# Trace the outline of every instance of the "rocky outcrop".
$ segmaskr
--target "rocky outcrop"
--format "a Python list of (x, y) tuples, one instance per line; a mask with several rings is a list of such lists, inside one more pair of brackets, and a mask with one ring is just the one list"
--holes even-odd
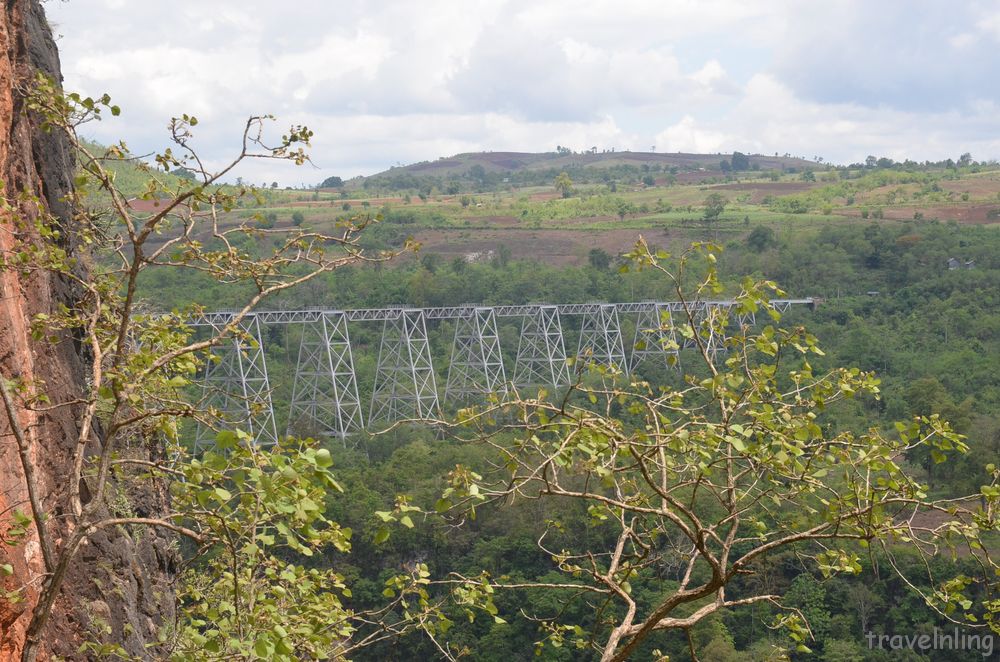
[[(128, 532), (107, 529), (91, 538), (78, 555), (69, 571), (45, 634), (46, 645), (41, 658), (84, 659), (79, 646), (86, 641), (118, 643), (134, 656), (149, 656), (145, 644), (154, 639), (159, 623), (172, 618), (173, 604), (170, 582), (174, 556), (172, 542), (154, 531)], [(63, 225), (65, 241), (72, 243), (72, 217), (63, 198), (72, 186), (73, 153), (64, 137), (39, 131), (37, 120), (24, 112), (24, 89), (38, 69), (59, 80), (59, 56), (39, 0), (4, 0), (0, 5), (0, 172), (1, 194), (16, 204), (14, 213), (0, 212), (0, 249), (5, 255), (16, 242), (33, 239), (33, 205), (15, 202), (21, 191), (36, 196)], [(73, 289), (68, 281), (43, 272), (0, 271), (0, 373), (37, 385), (54, 403), (71, 401), (81, 393), (86, 365), (79, 343), (69, 336), (56, 343), (33, 340), (29, 329), (32, 318), (73, 300)], [(22, 410), (19, 415), (30, 442), (30, 452), (39, 472), (44, 508), (50, 516), (49, 531), (57, 548), (65, 535), (65, 478), (77, 429), (76, 412), (67, 406), (43, 412)], [(0, 565), (11, 565), (14, 574), (0, 578), (4, 592), (14, 591), (21, 601), (0, 594), (0, 660), (19, 655), (44, 571), (38, 540), (31, 530), (28, 537), (12, 545), (0, 543)], [(0, 538), (12, 527), (14, 510), (29, 512), (23, 472), (6, 417), (0, 415)], [(119, 491), (131, 511), (156, 517), (165, 507), (162, 485), (148, 484)]]

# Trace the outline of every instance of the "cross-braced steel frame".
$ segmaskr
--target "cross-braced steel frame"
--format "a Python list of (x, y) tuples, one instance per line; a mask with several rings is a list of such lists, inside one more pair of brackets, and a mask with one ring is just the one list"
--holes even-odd
[(287, 433), (304, 437), (318, 435), (342, 438), (364, 428), (361, 402), (358, 391), (346, 314), (342, 312), (323, 313), (317, 322), (303, 323), (290, 406)]
[(467, 400), (471, 397), (494, 393), (501, 394), (506, 392), (506, 380), (499, 336), (497, 331), (496, 318), (492, 308), (484, 307), (477, 307), (468, 315), (457, 318), (444, 399)]
[(681, 323), (692, 331), (691, 335), (684, 334), (684, 338), (680, 349), (697, 349), (700, 343), (705, 349), (708, 355), (714, 359), (718, 352), (725, 350), (723, 337), (717, 332), (716, 323), (720, 314), (726, 315), (731, 302), (689, 302), (686, 310), (682, 309), (680, 315)]
[(629, 367), (626, 358), (617, 309), (615, 304), (600, 304), (596, 309), (583, 313), (577, 355), (579, 361), (617, 368), (627, 375)]
[(212, 425), (198, 424), (195, 445), (197, 450), (212, 445), (216, 428), (240, 427), (246, 430), (257, 445), (272, 445), (278, 441), (271, 398), (271, 393), (259, 321), (256, 317), (248, 316), (242, 320), (237, 331), (232, 338), (215, 349), (206, 365), (203, 381), (205, 397), (204, 407), (218, 418)]
[(556, 387), (570, 383), (570, 379), (558, 306), (540, 305), (531, 308), (523, 318), (521, 332), (514, 370), (513, 382), (516, 386), (549, 385)]
[(650, 359), (664, 362), (680, 370), (680, 354), (673, 319), (673, 314), (669, 308), (658, 305), (652, 309), (640, 311), (636, 322), (635, 335), (631, 357), (631, 368), (633, 372), (642, 363)]
[(369, 422), (386, 421), (391, 422), (406, 419), (430, 418), (440, 413), (435, 376), (428, 339), (424, 314), (421, 309), (401, 309), (395, 317), (385, 320), (381, 339), (372, 397)]

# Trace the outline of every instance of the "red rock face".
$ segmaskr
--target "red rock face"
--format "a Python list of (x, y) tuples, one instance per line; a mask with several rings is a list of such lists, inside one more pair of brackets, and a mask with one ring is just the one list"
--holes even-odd
[[(169, 541), (154, 532), (135, 539), (111, 530), (94, 537), (83, 547), (69, 571), (45, 635), (46, 647), (40, 658), (79, 659), (78, 648), (83, 641), (115, 641), (131, 653), (141, 657), (149, 655), (143, 645), (153, 639), (158, 623), (173, 616), (173, 600), (169, 588), (170, 570), (175, 562)], [(36, 119), (23, 112), (23, 88), (39, 70), (59, 79), (59, 57), (39, 0), (3, 0), (0, 9), (0, 194), (13, 201), (22, 190), (34, 195), (62, 223), (65, 236), (72, 242), (72, 222), (62, 197), (70, 190), (73, 162), (66, 139), (38, 131)], [(85, 361), (75, 340), (67, 337), (57, 344), (33, 341), (29, 330), (34, 315), (52, 311), (59, 302), (72, 302), (73, 290), (64, 279), (40, 271), (27, 277), (15, 271), (0, 270), (0, 371), (6, 378), (19, 377), (39, 387), (54, 403), (77, 398), (85, 378)], [(77, 428), (76, 414), (71, 407), (43, 413), (20, 411), (20, 422), (29, 437), (32, 457), (38, 470), (44, 507), (50, 517), (50, 534), (57, 548), (66, 531), (62, 514), (65, 501), (64, 486)], [(0, 563), (13, 566), (13, 575), (0, 579), (5, 590), (25, 587), (22, 601), (15, 604), (0, 597), (0, 661), (17, 657), (20, 653), (44, 569), (35, 532), (15, 546), (0, 543)], [(14, 508), (30, 513), (20, 459), (5, 414), (0, 414), (0, 538), (8, 531)], [(31, 221), (34, 211), (31, 205), (20, 205), (13, 214), (0, 211), (0, 251), (6, 254), (17, 241), (37, 239)], [(155, 516), (164, 506), (162, 485), (146, 485), (128, 490), (135, 508)]]

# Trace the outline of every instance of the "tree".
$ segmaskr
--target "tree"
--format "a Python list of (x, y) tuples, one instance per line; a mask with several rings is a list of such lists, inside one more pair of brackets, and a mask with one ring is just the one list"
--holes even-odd
[(563, 198), (567, 198), (571, 196), (573, 191), (573, 183), (567, 172), (562, 172), (556, 177), (554, 185), (556, 190), (560, 192)]
[(724, 173), (729, 173), (732, 169), (731, 165), (729, 160), (724, 159), (720, 161), (720, 170)]
[(731, 158), (731, 162), (732, 170), (737, 171), (745, 171), (750, 169), (750, 162), (748, 157), (744, 154), (738, 151), (734, 151)]
[(325, 179), (319, 186), (319, 188), (339, 188), (343, 187), (344, 183), (341, 177), (337, 176), (332, 176)]
[(608, 269), (612, 260), (612, 256), (601, 248), (594, 248), (589, 251), (588, 256), (588, 261), (591, 267), (603, 271)]
[(757, 252), (761, 252), (775, 243), (775, 237), (774, 232), (771, 228), (764, 226), (757, 226), (751, 231), (746, 240), (746, 244), (751, 248)]
[(275, 228), (278, 218), (276, 212), (270, 211), (258, 216), (259, 227), (263, 229), (271, 229)]
[[(968, 626), (960, 611), (971, 607), (965, 588), (975, 585), (992, 596), (995, 564), (980, 537), (997, 526), (994, 510), (1000, 503), (997, 471), (983, 492), (984, 507), (977, 500), (933, 499), (898, 460), (910, 447), (929, 446), (944, 454), (962, 453), (967, 446), (941, 418), (920, 415), (890, 431), (837, 429), (822, 414), (847, 399), (878, 396), (880, 382), (873, 374), (841, 367), (818, 373), (810, 363), (824, 354), (804, 327), (778, 327), (781, 316), (768, 302), (769, 293), (782, 294), (772, 282), (742, 281), (733, 314), (764, 313), (775, 323), (755, 332), (729, 318), (725, 308), (701, 309), (696, 302), (719, 296), (722, 287), (715, 270), (718, 248), (700, 244), (673, 263), (665, 252), (652, 253), (642, 239), (630, 256), (637, 268), (651, 269), (664, 276), (684, 312), (674, 323), (682, 336), (697, 347), (701, 376), (674, 387), (624, 380), (614, 370), (595, 366), (579, 374), (569, 392), (554, 400), (531, 397), (462, 412), (462, 420), (479, 440), (493, 448), (504, 471), (491, 480), (465, 473), (445, 495), (441, 506), (462, 513), (481, 501), (555, 500), (587, 513), (593, 532), (585, 536), (563, 534), (564, 523), (556, 516), (537, 543), (563, 575), (544, 582), (518, 581), (485, 573), (456, 580), (498, 591), (562, 591), (561, 610), (541, 623), (552, 644), (592, 648), (603, 662), (630, 659), (655, 631), (688, 632), (711, 615), (765, 602), (777, 612), (776, 622), (800, 651), (809, 652), (809, 615), (821, 622), (828, 615), (810, 577), (787, 597), (777, 588), (749, 582), (777, 553), (792, 552), (823, 576), (861, 573), (860, 559), (872, 548), (892, 560), (905, 548), (927, 559), (938, 546), (973, 545), (982, 574), (937, 585), (931, 565), (912, 564), (929, 576), (903, 580), (943, 617)], [(489, 427), (497, 415), (517, 423), (515, 437), (507, 443)], [(633, 588), (649, 581), (658, 587), (654, 594), (635, 595)], [(679, 568), (675, 581), (663, 582), (664, 568)], [(719, 343), (725, 343), (725, 358), (718, 357)]]
[(718, 220), (728, 203), (728, 201), (721, 193), (713, 192), (707, 196), (703, 203), (704, 207), (703, 217), (707, 220)]
[(421, 265), (429, 272), (432, 274), (436, 272), (441, 262), (441, 259), (439, 255), (434, 253), (426, 253), (421, 256), (420, 261)]
[(303, 212), (297, 210), (292, 213), (291, 219), (292, 218), (293, 225), (297, 227), (302, 225), (305, 219)]
[[(153, 156), (155, 167), (136, 159), (122, 143), (97, 154), (77, 136), (79, 126), (119, 112), (107, 95), (97, 99), (62, 93), (52, 80), (38, 76), (26, 106), (42, 118), (44, 129), (63, 133), (79, 155), (83, 183), (74, 196), (73, 242), (79, 252), (70, 258), (60, 238), (66, 231), (40, 209), (35, 222), (44, 241), (15, 244), (3, 253), (0, 268), (46, 271), (74, 284), (79, 293), (74, 305), (35, 318), (32, 331), (39, 337), (83, 344), (89, 357), (89, 374), (80, 394), (66, 401), (48, 396), (45, 385), (0, 375), (3, 415), (19, 447), (31, 511), (24, 524), (36, 531), (46, 574), (28, 627), (23, 660), (34, 660), (47, 635), (47, 621), (74, 558), (96, 532), (115, 526), (140, 534), (148, 526), (192, 540), (197, 578), (188, 577), (178, 626), (165, 644), (179, 650), (207, 647), (221, 657), (246, 656), (251, 649), (260, 657), (288, 659), (325, 642), (343, 641), (371, 620), (338, 607), (344, 586), (328, 571), (306, 570), (291, 553), (304, 554), (327, 543), (347, 552), (348, 533), (324, 518), (316, 503), (317, 491), (330, 488), (329, 459), (311, 442), (292, 442), (264, 451), (239, 434), (227, 433), (219, 438), (219, 452), (192, 459), (180, 441), (179, 429), (194, 417), (207, 424), (233, 424), (222, 412), (189, 404), (183, 392), (215, 348), (239, 337), (246, 343), (245, 318), (264, 299), (351, 263), (384, 261), (399, 252), (366, 253), (357, 244), (368, 220), (345, 221), (334, 235), (298, 229), (264, 229), (253, 223), (217, 224), (217, 218), (257, 192), (220, 183), (242, 161), (260, 159), (306, 163), (311, 130), (295, 125), (274, 143), (264, 136), (269, 117), (250, 117), (243, 128), (240, 151), (218, 171), (207, 171), (195, 148), (192, 133), (198, 119), (184, 114), (168, 124), (173, 148)], [(240, 302), (230, 318), (198, 339), (189, 323), (199, 314), (197, 308), (160, 314), (136, 297), (138, 282), (148, 274), (171, 269), (197, 271), (222, 284), (240, 284)], [(57, 506), (39, 491), (21, 412), (39, 415), (61, 408), (75, 413), (76, 427), (64, 441), (74, 452), (65, 480), (65, 502)], [(112, 507), (112, 501), (132, 484), (180, 477), (172, 481), (173, 509), (162, 515), (139, 515)], [(144, 190), (164, 201), (153, 214), (134, 213), (116, 182), (115, 166), (136, 162), (148, 178)], [(422, 604), (420, 570), (400, 580), (396, 593)], [(83, 190), (104, 192), (107, 207), (92, 211), (82, 200)], [(196, 175), (180, 185), (162, 176), (165, 170), (184, 167)], [(135, 455), (132, 449), (148, 444), (159, 447), (152, 460)], [(281, 621), (287, 611), (296, 625), (286, 630)], [(258, 237), (278, 237), (276, 242), (256, 243)], [(206, 616), (215, 628), (205, 630)]]
[(636, 208), (634, 204), (623, 198), (617, 198), (615, 202), (615, 209), (620, 221), (624, 221), (625, 217), (636, 212)]
[(186, 168), (181, 167), (173, 170), (172, 173), (175, 176), (190, 180), (195, 180), (196, 178), (195, 173), (190, 170)]
[(476, 182), (477, 186), (484, 186), (487, 179), (487, 174), (483, 164), (476, 163), (469, 169), (469, 177)]

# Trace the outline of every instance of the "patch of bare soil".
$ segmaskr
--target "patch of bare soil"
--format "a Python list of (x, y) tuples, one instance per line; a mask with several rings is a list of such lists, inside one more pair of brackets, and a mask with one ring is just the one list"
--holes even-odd
[(985, 224), (1000, 223), (1000, 217), (990, 217), (991, 211), (1000, 215), (1000, 201), (996, 204), (987, 204), (939, 205), (923, 207), (889, 207), (884, 210), (884, 215), (888, 218), (903, 220), (908, 219), (913, 219), (915, 213), (920, 213), (926, 220), (937, 219), (943, 221), (956, 221), (962, 224)]
[(681, 184), (695, 184), (708, 183), (708, 179), (722, 177), (722, 171), (707, 171), (696, 171), (680, 172), (675, 175), (676, 183)]
[(464, 218), (468, 223), (476, 225), (482, 225), (484, 224), (497, 227), (518, 227), (521, 221), (517, 217), (506, 215), (496, 215), (492, 216), (469, 216)]
[(754, 182), (750, 183), (741, 183), (725, 184), (713, 187), (713, 189), (747, 192), (751, 192), (751, 203), (760, 204), (768, 196), (780, 196), (804, 192), (823, 185), (815, 182)]
[(557, 191), (552, 191), (550, 192), (539, 192), (531, 194), (530, 199), (534, 201), (546, 201), (561, 198), (561, 193)]
[[(972, 513), (978, 510), (982, 505), (979, 499), (966, 499), (952, 503), (955, 510), (954, 514), (937, 510), (923, 509), (915, 512), (911, 509), (902, 512), (894, 518), (897, 523), (908, 522), (911, 527), (919, 533), (919, 538), (924, 539), (928, 537), (927, 530), (938, 529), (956, 520), (966, 523), (973, 521)], [(970, 549), (967, 545), (958, 544), (954, 551), (961, 559), (974, 555), (981, 555), (983, 552)], [(927, 552), (932, 552), (933, 548), (926, 544), (917, 544)], [(951, 551), (944, 547), (937, 549), (938, 553), (947, 554)], [(991, 548), (990, 553), (996, 553)]]
[[(1000, 201), (996, 204), (963, 204), (916, 206), (905, 206), (887, 207), (882, 210), (885, 218), (893, 220), (913, 220), (916, 213), (922, 214), (922, 220), (956, 221), (961, 224), (979, 225), (994, 224), (1000, 223), (1000, 217), (991, 217), (991, 212), (1000, 213)], [(836, 215), (860, 219), (862, 211), (858, 208), (835, 208), (832, 212)]]
[(945, 180), (938, 182), (942, 189), (953, 192), (960, 193), (968, 192), (972, 198), (993, 197), (1000, 191), (1000, 179), (989, 177), (976, 177), (958, 180)]
[(641, 233), (655, 243), (664, 243), (665, 233), (659, 230), (640, 231), (635, 229), (602, 231), (546, 230), (506, 230), (499, 228), (495, 230), (421, 230), (414, 238), (422, 244), (421, 252), (434, 253), (449, 258), (478, 254), (485, 255), (505, 245), (509, 250), (512, 258), (541, 260), (554, 265), (580, 265), (586, 263), (590, 249), (599, 248), (613, 255), (618, 255), (631, 249)]

